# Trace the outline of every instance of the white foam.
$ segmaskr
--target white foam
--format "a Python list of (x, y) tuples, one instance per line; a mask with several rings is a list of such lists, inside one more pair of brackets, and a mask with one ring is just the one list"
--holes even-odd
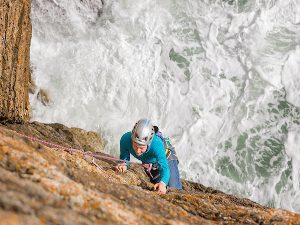
[[(245, 132), (250, 140), (257, 135), (261, 137), (259, 149), (264, 149), (264, 141), (284, 135), (277, 133), (281, 126), (291, 123), (292, 118), (286, 117), (277, 122), (269, 112), (268, 103), (277, 105), (279, 97), (274, 94), (285, 88), (289, 102), (299, 106), (299, 38), (298, 18), (300, 4), (292, 0), (268, 1), (250, 2), (243, 6), (231, 6), (221, 1), (150, 1), (138, 0), (134, 2), (107, 0), (103, 8), (100, 0), (73, 1), (65, 0), (57, 1), (33, 0), (32, 7), (33, 34), (31, 49), (31, 61), (34, 68), (33, 76), (38, 87), (48, 90), (52, 103), (46, 107), (36, 100), (36, 94), (30, 97), (33, 110), (33, 120), (45, 122), (57, 122), (100, 132), (106, 142), (106, 151), (118, 156), (119, 139), (123, 132), (130, 130), (135, 121), (143, 117), (149, 117), (171, 138), (176, 147), (180, 162), (180, 171), (184, 177), (226, 191), (243, 195), (265, 204), (272, 202), (277, 206), (300, 212), (299, 205), (295, 200), (300, 198), (295, 192), (298, 187), (294, 152), (289, 153), (293, 161), (293, 181), (286, 179), (287, 184), (278, 192), (276, 186), (285, 172), (289, 169), (287, 156), (276, 155), (270, 161), (273, 167), (282, 156), (282, 167), (266, 177), (260, 175), (255, 166), (264, 154), (263, 150), (249, 153), (247, 168), (254, 171), (251, 178), (244, 178), (225, 175), (218, 167), (221, 158), (227, 157), (240, 175), (242, 170), (239, 160), (244, 160), (236, 150), (239, 136)], [(227, 150), (217, 146), (232, 138), (232, 147)], [(254, 134), (250, 133), (251, 128), (258, 130)], [(246, 147), (250, 152), (251, 146)]]
[(291, 130), (288, 135), (288, 137), (285, 144), (285, 150), (288, 156), (291, 157), (292, 161), (292, 172), (293, 186), (294, 190), (299, 191), (300, 191), (299, 185), (300, 179), (299, 181), (300, 175), (300, 130)]
[(297, 106), (300, 107), (300, 46), (297, 46), (295, 50), (292, 50), (289, 56), (284, 65), (282, 79), (283, 84), (287, 93), (287, 97), (288, 101)]

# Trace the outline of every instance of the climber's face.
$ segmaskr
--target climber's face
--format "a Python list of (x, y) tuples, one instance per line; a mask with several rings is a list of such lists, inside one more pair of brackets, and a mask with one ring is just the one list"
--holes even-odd
[(134, 142), (132, 142), (132, 145), (134, 150), (136, 154), (136, 155), (140, 156), (141, 155), (146, 151), (148, 146), (146, 145), (141, 145)]

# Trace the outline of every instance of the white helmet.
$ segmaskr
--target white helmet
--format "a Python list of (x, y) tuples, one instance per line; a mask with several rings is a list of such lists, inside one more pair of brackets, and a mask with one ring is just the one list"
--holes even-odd
[(151, 142), (155, 133), (154, 128), (150, 120), (148, 119), (140, 119), (134, 126), (133, 128), (131, 137), (134, 142), (141, 145), (150, 145)]

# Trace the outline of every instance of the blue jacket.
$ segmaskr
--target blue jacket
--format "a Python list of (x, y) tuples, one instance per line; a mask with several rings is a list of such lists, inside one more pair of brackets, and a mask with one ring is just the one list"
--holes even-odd
[(165, 149), (164, 144), (160, 137), (154, 135), (153, 139), (150, 145), (146, 151), (142, 155), (138, 156), (136, 155), (134, 150), (132, 146), (131, 132), (124, 133), (120, 140), (120, 159), (130, 161), (130, 154), (144, 163), (156, 163), (156, 161), (159, 165), (159, 170), (162, 183), (163, 182), (167, 185), (169, 181), (170, 177), (170, 171), (167, 158), (166, 157)]

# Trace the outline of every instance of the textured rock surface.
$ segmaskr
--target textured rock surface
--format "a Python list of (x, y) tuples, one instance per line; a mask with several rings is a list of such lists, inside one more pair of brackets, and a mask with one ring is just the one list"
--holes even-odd
[(0, 80), (0, 120), (3, 120), (19, 122), (27, 121), (29, 118), (29, 113), (30, 109), (29, 102), (28, 89), (30, 77), (30, 65), (29, 60), (31, 33), (30, 10), (30, 0), (1, 0), (0, 3)]
[[(84, 159), (83, 154), (71, 154), (58, 148), (50, 148), (44, 145), (29, 140), (5, 129), (1, 125), (0, 133), (0, 224), (129, 224), (299, 224), (300, 216), (284, 210), (266, 208), (247, 199), (240, 198), (194, 183), (183, 181), (184, 191), (171, 190), (165, 195), (161, 196), (152, 191), (153, 186), (149, 181), (142, 168), (138, 166), (131, 168), (124, 174), (118, 174), (113, 169), (114, 163), (100, 160), (95, 160), (101, 168), (98, 168)], [(68, 147), (81, 148), (99, 152), (102, 148), (101, 140), (94, 132), (87, 132), (77, 128), (68, 128), (59, 124), (44, 125), (39, 123), (12, 125), (5, 126), (21, 133), (36, 137)]]

